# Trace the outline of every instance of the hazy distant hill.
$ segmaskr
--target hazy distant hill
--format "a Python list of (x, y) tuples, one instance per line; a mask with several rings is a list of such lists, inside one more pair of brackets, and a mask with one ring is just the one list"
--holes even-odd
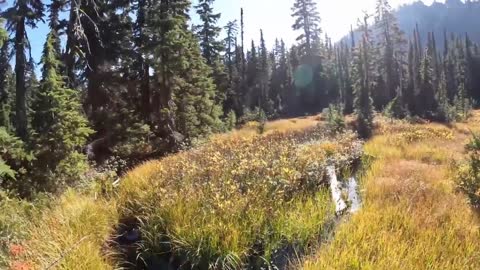
[(417, 23), (424, 43), (427, 37), (427, 32), (434, 31), (436, 36), (439, 47), (443, 47), (443, 35), (444, 29), (449, 33), (453, 32), (460, 35), (464, 35), (466, 31), (474, 42), (480, 43), (480, 0), (462, 2), (461, 0), (448, 0), (444, 3), (435, 2), (429, 6), (419, 1), (399, 7), (395, 12), (401, 29), (410, 37)]
[(434, 31), (438, 39), (442, 38), (444, 29), (451, 32), (464, 35), (466, 31), (474, 42), (480, 42), (480, 1), (467, 1), (464, 3), (459, 0), (447, 0), (445, 4), (441, 3), (434, 3), (430, 6), (425, 5), (424, 3), (419, 1), (409, 5), (405, 5), (399, 8), (396, 13), (400, 27), (410, 36), (417, 22), (420, 32), (424, 34), (422, 38), (425, 39), (426, 37), (425, 33)]

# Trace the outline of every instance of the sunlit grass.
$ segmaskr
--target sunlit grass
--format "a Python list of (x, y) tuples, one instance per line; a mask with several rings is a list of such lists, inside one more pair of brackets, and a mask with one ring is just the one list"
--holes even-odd
[(475, 213), (473, 213), (463, 194), (456, 193), (451, 177), (451, 163), (462, 156), (462, 149), (466, 134), (438, 124), (416, 125), (399, 122), (390, 123), (382, 122), (377, 136), (365, 145), (365, 152), (374, 157), (374, 162), (362, 180), (364, 192), (364, 208), (345, 223), (339, 227), (334, 239), (320, 249), (316, 255), (303, 262), (303, 269), (477, 269), (480, 259), (479, 224)]
[[(321, 115), (317, 115), (313, 116), (308, 116), (300, 118), (282, 119), (266, 122), (264, 136), (275, 132), (287, 132), (298, 131), (314, 127), (322, 123), (321, 119), (322, 119)], [(228, 133), (224, 134), (217, 134), (212, 137), (221, 137), (229, 139), (237, 137), (242, 138), (250, 137), (258, 135), (258, 122), (248, 122), (243, 126)]]
[(242, 137), (216, 137), (210, 142), (196, 149), (168, 157), (160, 161), (150, 162), (134, 170), (126, 176), (119, 192), (118, 201), (123, 218), (135, 217), (140, 220), (140, 228), (144, 237), (141, 255), (145, 258), (169, 253), (181, 258), (193, 266), (205, 269), (209, 267), (234, 268), (244, 265), (254, 257), (268, 261), (276, 250), (291, 244), (302, 249), (317, 240), (324, 227), (334, 216), (332, 203), (325, 187), (324, 173), (327, 162), (335, 162), (339, 168), (347, 167), (361, 154), (361, 144), (349, 133), (333, 138), (326, 137), (321, 129), (311, 128), (294, 131)]
[(259, 136), (253, 124), (227, 134), (214, 136), (200, 147), (142, 165), (128, 173), (116, 195), (107, 200), (89, 193), (67, 192), (48, 206), (40, 208), (14, 200), (4, 203), (0, 217), (3, 239), (0, 260), (0, 269), (44, 269), (52, 264), (54, 269), (117, 269), (116, 250), (108, 245), (118, 221), (128, 217), (138, 218), (142, 235), (140, 255), (144, 257), (174, 255), (201, 269), (240, 269), (253, 264), (258, 268), (265, 265), (279, 249), (290, 247), (305, 249), (318, 248), (308, 259), (292, 257), (302, 261), (294, 268), (315, 269), (477, 269), (480, 258), (480, 230), (477, 214), (472, 212), (464, 195), (456, 192), (452, 177), (452, 164), (466, 157), (463, 150), (471, 131), (480, 131), (480, 114), (476, 113), (467, 123), (458, 123), (449, 127), (438, 124), (410, 124), (404, 121), (392, 121), (377, 117), (376, 136), (365, 145), (364, 150), (373, 162), (360, 180), (363, 200), (362, 209), (337, 227), (332, 239), (322, 239), (323, 234), (333, 228), (334, 208), (323, 178), (326, 161), (334, 161), (340, 168), (349, 166), (350, 162), (359, 155), (358, 143), (351, 134), (329, 138), (311, 128), (319, 122), (319, 117), (280, 120), (268, 123), (264, 134)]
[(102, 200), (96, 200), (92, 197), (78, 194), (73, 191), (68, 191), (36, 220), (27, 221), (29, 238), (18, 245), (23, 251), (11, 257), (10, 266), (12, 270), (23, 269), (65, 269), (116, 269), (107, 248), (107, 240), (111, 237), (114, 226), (117, 220), (115, 203)]

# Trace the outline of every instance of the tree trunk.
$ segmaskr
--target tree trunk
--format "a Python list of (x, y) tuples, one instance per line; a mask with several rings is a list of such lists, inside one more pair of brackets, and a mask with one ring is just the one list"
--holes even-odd
[(74, 47), (76, 46), (76, 39), (74, 31), (75, 27), (75, 24), (77, 20), (77, 15), (76, 10), (78, 7), (76, 6), (77, 1), (72, 0), (70, 5), (70, 9), (69, 22), (67, 32), (67, 39), (65, 53), (65, 65), (66, 73), (68, 80), (68, 85), (73, 88), (75, 85), (75, 80), (76, 80), (74, 71), (75, 61), (75, 51)]
[(15, 72), (16, 74), (16, 135), (20, 138), (25, 141), (27, 139), (28, 135), (27, 127), (28, 123), (27, 116), (27, 105), (26, 103), (27, 97), (25, 81), (26, 55), (25, 57), (25, 18), (21, 17), (16, 26), (15, 46), (16, 58)]

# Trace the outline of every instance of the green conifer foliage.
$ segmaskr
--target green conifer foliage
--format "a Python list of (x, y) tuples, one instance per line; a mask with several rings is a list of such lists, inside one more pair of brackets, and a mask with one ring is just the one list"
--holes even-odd
[(421, 62), (420, 75), (420, 90), (417, 96), (417, 106), (420, 116), (424, 117), (429, 118), (433, 117), (436, 111), (437, 107), (437, 103), (435, 97), (434, 81), (433, 80), (434, 75), (432, 65), (432, 59), (431, 59), (428, 47), (427, 47), (424, 54)]
[(296, 39), (300, 42), (299, 49), (303, 55), (313, 55), (313, 50), (314, 44), (316, 40), (318, 41), (321, 33), (320, 30), (320, 18), (316, 2), (313, 0), (295, 0), (294, 5), (292, 9), (293, 14), (292, 15), (295, 19), (294, 25), (292, 26), (293, 30), (303, 32)]
[(86, 144), (88, 136), (93, 132), (88, 126), (88, 122), (83, 114), (78, 92), (72, 89), (67, 88), (62, 77), (59, 73), (60, 62), (56, 53), (55, 46), (56, 36), (53, 29), (46, 41), (41, 62), (43, 66), (43, 77), (38, 90), (34, 98), (34, 102), (32, 107), (34, 111), (32, 125), (35, 133), (34, 140), (34, 147), (37, 158), (37, 167), (40, 172), (35, 177), (39, 190), (45, 190), (54, 191), (65, 184), (69, 184), (77, 179), (87, 168), (86, 156), (81, 153), (81, 148)]
[(11, 131), (10, 110), (11, 112), (10, 101), (10, 96), (14, 94), (9, 92), (9, 76), (11, 76), (9, 61), (9, 44), (6, 35), (2, 35), (2, 33), (5, 34), (5, 31), (1, 32), (0, 30), (0, 43), (2, 43), (0, 50), (0, 126), (4, 126), (7, 131)]
[(16, 90), (15, 115), (16, 119), (15, 120), (16, 133), (19, 138), (26, 141), (28, 137), (28, 111), (27, 100), (28, 94), (26, 84), (27, 80), (26, 76), (27, 62), (25, 51), (28, 47), (28, 40), (26, 26), (35, 28), (38, 21), (42, 20), (44, 9), (43, 3), (39, 0), (24, 0), (20, 1), (15, 1), (14, 5), (1, 14), (7, 21), (7, 29), (15, 35), (14, 41), (15, 61)]
[(371, 96), (371, 91), (373, 87), (372, 76), (373, 72), (372, 55), (372, 46), (369, 40), (369, 33), (367, 21), (368, 17), (366, 15), (362, 26), (363, 32), (362, 40), (357, 49), (354, 56), (352, 73), (354, 93), (354, 103), (355, 113), (357, 116), (357, 130), (361, 138), (368, 138), (372, 135), (373, 125), (373, 102)]

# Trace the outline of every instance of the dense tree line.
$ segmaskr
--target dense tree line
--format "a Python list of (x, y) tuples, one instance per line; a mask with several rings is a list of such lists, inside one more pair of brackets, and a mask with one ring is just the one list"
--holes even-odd
[[(378, 0), (372, 24), (367, 14), (358, 25), (359, 39), (352, 30), (350, 39), (333, 44), (330, 38), (322, 33), (320, 15), (314, 0), (296, 0), (292, 8), (293, 29), (299, 34), (295, 45), (288, 47), (282, 39), (277, 39), (273, 48), (267, 48), (265, 40), (268, 34), (259, 29), (259, 42), (244, 40), (244, 10), (240, 10), (240, 22), (233, 20), (223, 27), (226, 37), (220, 40), (222, 26), (217, 24), (221, 15), (213, 10), (213, 0), (199, 0), (193, 7), (188, 0), (138, 0), (52, 1), (47, 6), (40, 0), (19, 0), (1, 14), (7, 20), (0, 34), (0, 145), (2, 149), (0, 164), (0, 185), (17, 190), (24, 197), (36, 191), (54, 191), (76, 181), (88, 168), (88, 159), (100, 164), (110, 157), (115, 156), (131, 160), (142, 160), (163, 155), (189, 145), (212, 133), (224, 131), (251, 119), (295, 116), (319, 112), (333, 103), (346, 114), (354, 113), (358, 116), (357, 127), (361, 137), (370, 137), (374, 110), (383, 111), (395, 118), (419, 117), (440, 121), (453, 121), (467, 116), (473, 101), (480, 101), (480, 82), (477, 75), (480, 71), (480, 54), (478, 46), (472, 42), (467, 34), (460, 36), (447, 33), (440, 40), (433, 32), (428, 34), (425, 43), (417, 26), (412, 31), (412, 39), (402, 32), (387, 0)], [(50, 29), (40, 63), (42, 70), (41, 79), (36, 78), (34, 61), (28, 58), (29, 44), (25, 29), (45, 20), (47, 13)], [(192, 26), (188, 13), (191, 7), (199, 14), (200, 23)], [(69, 12), (66, 20), (59, 19), (62, 11)], [(11, 56), (15, 56), (15, 67), (10, 66)]]

